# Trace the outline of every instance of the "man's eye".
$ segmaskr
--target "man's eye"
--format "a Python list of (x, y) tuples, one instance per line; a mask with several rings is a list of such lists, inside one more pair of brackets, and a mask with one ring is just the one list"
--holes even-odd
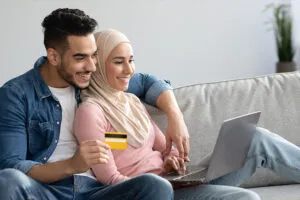
[(76, 57), (76, 60), (83, 60), (85, 58), (83, 57)]

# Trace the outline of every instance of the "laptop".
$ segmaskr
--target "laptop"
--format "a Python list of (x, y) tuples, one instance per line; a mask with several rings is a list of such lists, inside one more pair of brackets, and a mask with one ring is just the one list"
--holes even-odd
[(243, 165), (249, 149), (250, 143), (251, 145), (252, 138), (255, 133), (256, 126), (260, 117), (261, 111), (257, 111), (255, 112), (239, 116), (225, 120), (221, 126), (217, 140), (210, 158), (207, 160), (207, 164), (203, 165), (203, 160), (197, 165), (191, 165), (186, 167), (186, 171), (180, 175), (176, 172), (172, 172), (162, 176), (173, 184), (182, 183), (192, 183), (190, 184), (196, 183), (197, 184), (206, 183), (236, 170), (240, 169)]

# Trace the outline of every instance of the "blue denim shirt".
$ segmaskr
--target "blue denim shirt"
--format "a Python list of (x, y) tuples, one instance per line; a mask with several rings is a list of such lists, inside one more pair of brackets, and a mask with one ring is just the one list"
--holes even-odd
[[(36, 62), (33, 68), (24, 74), (9, 81), (0, 88), (0, 169), (9, 168), (15, 168), (27, 173), (33, 165), (46, 163), (48, 159), (56, 147), (59, 138), (60, 130), (60, 126), (62, 118), (62, 111), (59, 102), (52, 94), (42, 77), (39, 71), (40, 66), (46, 61), (47, 57), (41, 57)], [(171, 89), (170, 84), (155, 77), (147, 74), (135, 73), (131, 79), (128, 91), (135, 94), (149, 104), (154, 105), (159, 95), (164, 91)], [(80, 92), (77, 87), (75, 97), (78, 104), (80, 101)]]

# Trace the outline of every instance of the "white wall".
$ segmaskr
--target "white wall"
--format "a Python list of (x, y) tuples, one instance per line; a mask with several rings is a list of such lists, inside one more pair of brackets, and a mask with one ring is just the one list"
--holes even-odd
[[(99, 22), (99, 29), (110, 28), (118, 29), (125, 33), (134, 44), (135, 56), (137, 71), (152, 73), (162, 78), (170, 79), (175, 87), (188, 84), (213, 81), (273, 73), (275, 69), (276, 56), (273, 32), (267, 32), (264, 22), (269, 19), (271, 13), (263, 13), (264, 6), (272, 1), (268, 0), (232, 0), (228, 1), (218, 0), (153, 0), (149, 1), (133, 0), (23, 0), (0, 0), (0, 22), (1, 26), (0, 49), (2, 74), (0, 72), (0, 86), (9, 79), (30, 69), (37, 57), (44, 55), (45, 51), (42, 42), (43, 38), (41, 26), (41, 22), (45, 16), (58, 7), (64, 7), (79, 8), (84, 10)], [(295, 1), (299, 9), (299, 3)]]

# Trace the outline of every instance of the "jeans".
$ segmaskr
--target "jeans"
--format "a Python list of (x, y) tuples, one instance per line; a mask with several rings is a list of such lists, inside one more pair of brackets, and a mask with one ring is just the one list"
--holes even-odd
[(244, 164), (242, 168), (233, 172), (211, 181), (207, 184), (175, 190), (175, 200), (179, 199), (212, 200), (259, 200), (260, 198), (257, 194), (250, 190), (237, 187), (245, 181), (252, 175), (253, 175), (257, 168), (262, 167), (270, 169), (282, 177), (299, 182), (300, 182), (300, 148), (281, 137), (263, 128), (257, 128), (253, 138)]
[[(163, 179), (155, 175), (146, 174), (112, 186), (105, 186), (90, 178), (79, 176), (73, 176), (52, 184), (44, 184), (31, 179), (19, 171), (14, 169), (8, 169), (0, 171), (0, 200), (13, 199), (19, 200), (26, 199), (92, 199), (98, 200), (113, 199), (141, 199), (145, 200), (150, 199), (173, 199), (173, 193), (170, 184)], [(237, 187), (251, 176), (255, 171), (259, 167), (269, 168), (281, 176), (295, 181), (300, 182), (300, 156), (300, 148), (279, 136), (274, 134), (263, 128), (258, 128), (253, 138), (244, 164), (242, 168), (212, 181), (207, 184), (186, 188), (179, 189), (174, 191), (175, 200), (179, 199), (190, 200), (258, 200), (261, 198), (253, 191)]]
[(88, 177), (75, 175), (51, 184), (45, 184), (30, 178), (18, 170), (14, 169), (6, 169), (0, 171), (0, 200), (65, 200), (69, 199), (82, 200), (139, 200), (141, 199), (150, 200), (156, 199), (159, 200), (166, 200), (173, 199), (173, 192), (171, 184), (157, 175), (149, 174), (144, 174), (118, 184), (112, 185), (103, 185), (96, 180)]

